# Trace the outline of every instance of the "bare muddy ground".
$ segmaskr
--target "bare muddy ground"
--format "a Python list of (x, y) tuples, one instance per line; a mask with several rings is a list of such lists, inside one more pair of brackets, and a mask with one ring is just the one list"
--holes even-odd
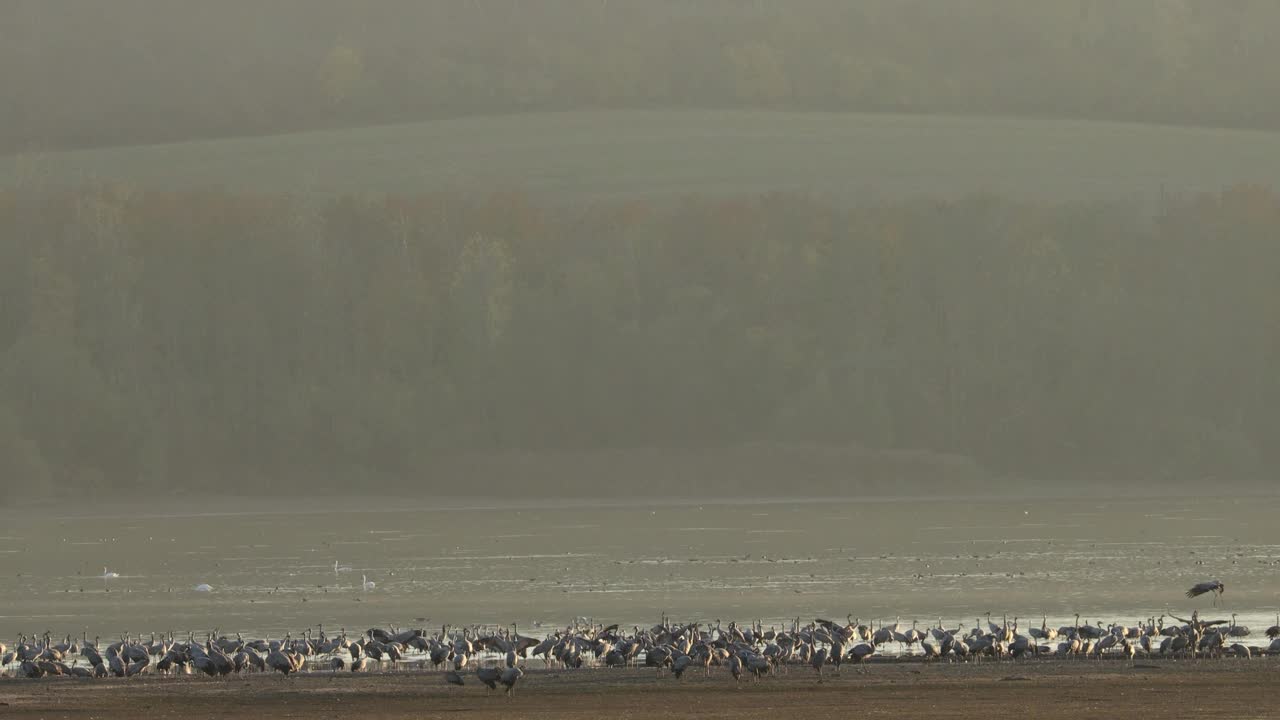
[(438, 672), (357, 675), (312, 673), (286, 679), (279, 676), (252, 676), (229, 679), (169, 678), (87, 681), (60, 679), (0, 681), (0, 718), (37, 718), (250, 717), (261, 718), (355, 716), (366, 718), (623, 718), (627, 717), (718, 718), (836, 717), (977, 718), (1012, 716), (1044, 718), (1118, 717), (1201, 718), (1264, 718), (1280, 716), (1280, 661), (1274, 659), (1194, 661), (1066, 661), (1052, 660), (955, 665), (888, 662), (870, 667), (865, 674), (849, 668), (819, 684), (809, 667), (793, 667), (781, 675), (734, 683), (725, 668), (712, 668), (709, 678), (696, 674), (679, 681), (646, 669), (529, 670), (512, 699), (483, 688), (469, 672), (465, 688), (446, 686)]

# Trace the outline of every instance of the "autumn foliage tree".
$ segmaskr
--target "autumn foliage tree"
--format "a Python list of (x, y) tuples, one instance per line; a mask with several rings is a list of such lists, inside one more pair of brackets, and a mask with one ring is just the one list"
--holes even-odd
[[(1267, 188), (1241, 186), (1210, 195), (1169, 199), (1155, 216), (1121, 203), (1037, 205), (984, 196), (849, 208), (783, 194), (652, 203), (634, 200), (571, 208), (512, 193), (332, 198), (199, 191), (145, 191), (110, 184), (78, 190), (26, 188), (0, 191), (0, 470), (8, 496), (183, 487), (246, 491), (293, 488), (466, 491), (438, 469), (458, 455), (577, 453), (614, 449), (703, 451), (785, 444), (968, 458), (991, 475), (1033, 484), (1061, 477), (1113, 479), (1115, 483), (1258, 478), (1279, 459), (1273, 438), (1280, 434), (1280, 245), (1280, 197)], [(733, 478), (709, 476), (670, 491), (740, 490)], [(576, 488), (582, 493), (608, 486), (603, 476)], [(547, 490), (506, 477), (519, 492)]]

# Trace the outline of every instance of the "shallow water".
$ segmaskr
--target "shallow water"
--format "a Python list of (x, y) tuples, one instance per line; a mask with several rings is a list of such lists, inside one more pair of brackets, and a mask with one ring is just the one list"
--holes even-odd
[[(968, 498), (940, 500), (726, 502), (468, 505), (401, 502), (378, 508), (367, 501), (265, 509), (115, 508), (97, 513), (77, 510), (5, 511), (0, 537), (0, 641), (35, 632), (113, 637), (126, 633), (209, 631), (275, 636), (322, 624), (327, 629), (516, 622), (521, 632), (533, 635), (581, 616), (628, 625), (651, 625), (666, 611), (674, 620), (785, 622), (789, 618), (829, 617), (971, 626), (984, 613), (1022, 617), (1022, 627), (1064, 624), (1078, 611), (1084, 621), (1133, 623), (1166, 612), (1228, 618), (1233, 611), (1254, 630), (1253, 645), (1275, 620), (1280, 574), (1280, 535), (1272, 529), (1280, 498), (1006, 500)], [(1223, 580), (1227, 591), (1215, 609), (1210, 596), (1187, 600), (1184, 589), (1207, 578)], [(104, 565), (120, 577), (101, 578)], [(377, 586), (362, 590), (362, 574)]]

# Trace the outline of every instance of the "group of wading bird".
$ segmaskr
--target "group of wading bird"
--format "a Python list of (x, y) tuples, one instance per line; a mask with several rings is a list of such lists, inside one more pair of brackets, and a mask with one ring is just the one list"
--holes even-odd
[[(1256, 654), (1280, 654), (1280, 615), (1265, 633), (1271, 643), (1263, 649), (1239, 643), (1251, 630), (1228, 620), (1202, 621), (1195, 612), (1189, 620), (1168, 615), (1179, 624), (1165, 624), (1165, 615), (1130, 626), (1079, 623), (1051, 629), (1045, 621), (1023, 633), (1018, 620), (976, 620), (974, 628), (919, 627), (919, 623), (870, 626), (850, 617), (845, 624), (821, 619), (802, 625), (798, 617), (788, 628), (764, 628), (762, 624), (673, 624), (664, 616), (660, 624), (627, 632), (615, 625), (604, 626), (582, 619), (541, 639), (519, 634), (517, 627), (443, 627), (434, 635), (418, 628), (398, 631), (374, 628), (353, 639), (343, 630), (331, 638), (322, 627), (276, 640), (233, 638), (211, 632), (202, 643), (189, 633), (185, 641), (169, 637), (123, 638), (109, 644), (68, 637), (59, 643), (48, 635), (20, 639), (12, 651), (0, 643), (0, 665), (17, 677), (130, 677), (144, 674), (225, 676), (236, 673), (276, 671), (286, 676), (306, 670), (367, 672), (389, 666), (442, 670), (445, 683), (466, 685), (464, 673), (474, 666), (476, 679), (493, 691), (501, 684), (510, 695), (524, 674), (521, 666), (531, 658), (563, 668), (646, 666), (679, 678), (693, 668), (709, 675), (711, 666), (724, 666), (736, 681), (748, 673), (756, 678), (796, 666), (813, 668), (820, 683), (828, 667), (838, 672), (845, 663), (863, 666), (884, 646), (897, 644), (896, 654), (928, 660), (1013, 659), (1043, 655), (1091, 658), (1114, 657), (1250, 657)], [(1193, 586), (1188, 597), (1224, 591), (1221, 582)]]

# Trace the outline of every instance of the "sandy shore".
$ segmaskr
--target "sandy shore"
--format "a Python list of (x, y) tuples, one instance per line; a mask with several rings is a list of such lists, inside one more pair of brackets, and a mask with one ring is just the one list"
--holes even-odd
[(1040, 718), (1120, 717), (1195, 718), (1280, 718), (1280, 659), (1226, 660), (1194, 661), (1064, 661), (1050, 660), (957, 665), (883, 662), (863, 673), (849, 668), (819, 684), (812, 670), (802, 666), (762, 680), (735, 683), (724, 668), (712, 668), (709, 678), (696, 673), (679, 680), (644, 669), (529, 670), (512, 699), (486, 689), (468, 672), (466, 688), (446, 686), (438, 672), (355, 675), (317, 672), (287, 678), (262, 675), (224, 679), (159, 677), (87, 681), (66, 679), (24, 680), (0, 678), (0, 718), (250, 717), (270, 718), (354, 715), (364, 718), (464, 717), (469, 718), (735, 718), (841, 718), (845, 717), (974, 718), (1013, 716)]

